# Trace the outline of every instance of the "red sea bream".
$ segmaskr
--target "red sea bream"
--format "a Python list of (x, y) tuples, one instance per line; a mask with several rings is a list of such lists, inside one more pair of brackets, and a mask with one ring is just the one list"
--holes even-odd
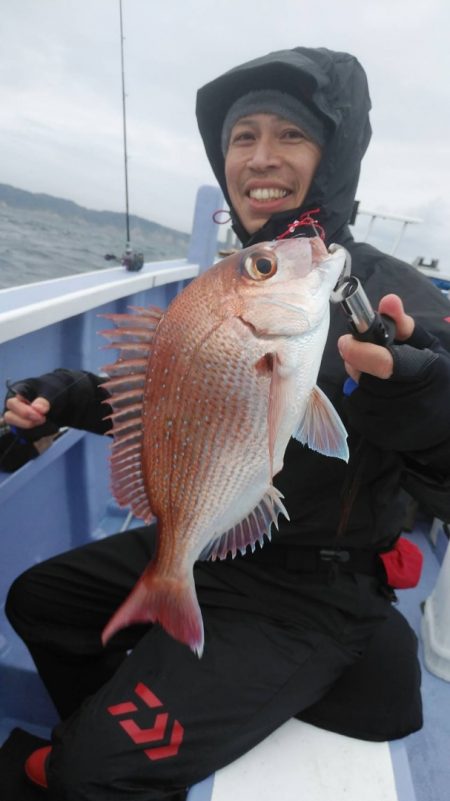
[(109, 317), (117, 327), (103, 332), (120, 351), (120, 359), (106, 369), (113, 410), (112, 485), (118, 504), (130, 507), (136, 516), (146, 521), (157, 518), (158, 540), (156, 554), (126, 600), (113, 616), (102, 633), (104, 643), (119, 629), (137, 622), (159, 622), (168, 633), (201, 656), (204, 645), (203, 623), (193, 580), (193, 564), (200, 558), (220, 559), (263, 542), (280, 512), (287, 514), (271, 478), (282, 469), (285, 450), (290, 436), (327, 455), (348, 459), (345, 429), (329, 400), (315, 384), (329, 327), (329, 297), (343, 267), (345, 252), (339, 247), (329, 253), (319, 239), (300, 238), (255, 245), (223, 259), (191, 283), (176, 297), (165, 312), (152, 307)]

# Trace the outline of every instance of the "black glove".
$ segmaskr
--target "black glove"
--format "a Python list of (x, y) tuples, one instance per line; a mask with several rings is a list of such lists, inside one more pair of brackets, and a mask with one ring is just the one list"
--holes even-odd
[(50, 410), (45, 424), (26, 431), (25, 437), (29, 440), (34, 441), (50, 434), (54, 434), (61, 427), (67, 426), (101, 434), (106, 433), (111, 429), (111, 422), (103, 418), (112, 412), (111, 406), (103, 401), (109, 397), (107, 392), (100, 385), (105, 380), (89, 372), (58, 369), (52, 372), (38, 377), (24, 379), (8, 385), (6, 400), (14, 395), (19, 394), (31, 401), (38, 397), (45, 397), (50, 402)]
[(365, 373), (361, 374), (358, 387), (346, 400), (350, 424), (368, 440), (382, 449), (413, 453), (428, 452), (432, 461), (432, 449), (441, 447), (450, 437), (450, 355), (443, 349), (438, 340), (417, 324), (413, 334), (407, 342), (390, 346), (394, 362), (393, 374), (389, 379), (383, 380)]

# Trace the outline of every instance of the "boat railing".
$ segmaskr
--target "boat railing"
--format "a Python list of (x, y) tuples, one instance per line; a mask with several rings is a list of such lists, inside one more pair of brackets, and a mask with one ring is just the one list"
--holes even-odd
[(395, 255), (400, 245), (408, 226), (414, 224), (421, 224), (424, 220), (414, 217), (389, 213), (387, 212), (375, 211), (363, 208), (358, 204), (355, 210), (355, 218), (361, 216), (365, 216), (369, 217), (369, 222), (364, 237), (364, 241), (368, 241), (372, 235), (376, 220), (392, 221), (400, 224), (398, 231), (390, 250), (390, 255)]

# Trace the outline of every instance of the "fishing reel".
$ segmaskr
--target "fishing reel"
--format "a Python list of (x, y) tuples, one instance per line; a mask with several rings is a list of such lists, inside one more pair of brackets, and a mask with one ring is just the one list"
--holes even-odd
[(125, 267), (127, 271), (137, 272), (142, 269), (144, 262), (144, 257), (143, 253), (135, 251), (129, 246), (127, 246), (123, 254), (120, 258), (113, 254), (106, 254), (103, 258), (107, 261), (113, 261)]
[(121, 263), (126, 269), (128, 271), (136, 272), (141, 270), (143, 266), (144, 262), (144, 258), (143, 253), (139, 252), (133, 250), (130, 245), (127, 245), (124, 253), (122, 256)]
[(350, 330), (354, 337), (360, 341), (369, 342), (383, 346), (387, 346), (392, 343), (395, 337), (395, 323), (391, 318), (374, 310), (367, 296), (361, 283), (357, 277), (351, 275), (351, 255), (346, 251), (346, 259), (343, 271), (330, 297), (331, 303), (339, 303), (347, 318)]

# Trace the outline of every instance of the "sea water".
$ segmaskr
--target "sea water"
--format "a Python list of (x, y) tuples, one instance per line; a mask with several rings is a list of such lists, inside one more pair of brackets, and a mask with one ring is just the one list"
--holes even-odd
[[(123, 226), (97, 224), (75, 217), (62, 216), (49, 211), (25, 209), (0, 205), (0, 289), (21, 285), (77, 273), (104, 269), (120, 262), (126, 243), (125, 216)], [(183, 238), (168, 229), (146, 232), (136, 226), (131, 228), (131, 241), (133, 249), (143, 253), (145, 261), (151, 261), (186, 257), (188, 237)], [(104, 259), (108, 253), (117, 256), (117, 261)]]
[[(70, 216), (43, 209), (30, 209), (12, 206), (0, 202), (0, 289), (105, 268), (119, 263), (125, 248), (126, 241), (125, 214), (122, 225), (93, 222), (75, 214)], [(168, 228), (158, 227), (154, 230), (149, 230), (131, 217), (131, 241), (133, 249), (143, 253), (145, 262), (187, 257), (189, 236)], [(425, 227), (421, 226), (411, 227), (395, 255), (400, 259), (410, 263), (418, 256), (439, 257), (439, 268), (446, 276), (450, 276), (450, 262), (438, 228), (429, 224)], [(398, 236), (398, 222), (388, 220), (380, 222), (377, 229), (370, 236), (370, 243), (384, 252), (391, 253), (393, 244)], [(356, 241), (366, 240), (367, 218), (360, 217), (352, 229)], [(114, 254), (118, 261), (105, 261), (106, 254)], [(423, 245), (424, 231), (426, 240), (430, 245)]]

